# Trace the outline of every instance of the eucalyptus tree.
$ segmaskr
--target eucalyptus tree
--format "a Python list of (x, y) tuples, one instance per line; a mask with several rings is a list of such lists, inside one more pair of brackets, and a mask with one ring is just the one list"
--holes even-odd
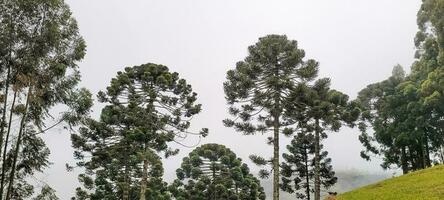
[[(201, 104), (196, 103), (197, 95), (189, 84), (175, 72), (170, 72), (166, 66), (149, 63), (138, 66), (128, 67), (123, 71), (118, 72), (116, 77), (112, 79), (109, 87), (103, 92), (99, 92), (98, 96), (100, 102), (105, 104), (98, 121), (92, 119), (80, 129), (79, 134), (72, 134), (72, 142), (75, 149), (75, 157), (81, 161), (77, 165), (85, 168), (87, 173), (81, 175), (87, 189), (94, 189), (92, 196), (96, 195), (106, 188), (108, 195), (112, 195), (116, 198), (127, 200), (137, 198), (142, 199), (154, 199), (147, 195), (147, 191), (156, 185), (147, 186), (152, 178), (150, 172), (158, 161), (150, 159), (160, 153), (164, 153), (165, 157), (177, 154), (179, 149), (170, 148), (169, 143), (174, 142), (181, 144), (181, 141), (189, 135), (206, 136), (209, 131), (205, 128), (197, 133), (189, 131), (192, 117), (198, 114), (201, 110)], [(155, 199), (161, 199), (168, 198), (166, 194), (160, 194)], [(98, 185), (94, 188), (90, 182), (103, 183), (103, 187)], [(91, 174), (96, 176), (95, 181), (91, 181)], [(139, 187), (138, 193), (133, 189)]]
[[(85, 44), (78, 32), (76, 21), (72, 17), (68, 7), (62, 0), (45, 1), (15, 0), (9, 0), (1, 2), (0, 9), (0, 57), (2, 86), (1, 95), (3, 104), (2, 111), (0, 133), (0, 143), (2, 167), (0, 190), (0, 199), (21, 199), (32, 193), (32, 186), (26, 184), (26, 179), (36, 171), (43, 170), (48, 164), (47, 158), (49, 153), (39, 134), (43, 133), (56, 126), (65, 122), (70, 126), (76, 125), (87, 114), (92, 103), (89, 92), (84, 89), (78, 89), (77, 85), (80, 80), (79, 70), (76, 63), (83, 58), (85, 51)], [(66, 111), (56, 115), (50, 111), (55, 105), (66, 104)], [(25, 156), (33, 156), (37, 160), (31, 161)], [(39, 144), (33, 148), (26, 146), (26, 144)], [(55, 124), (47, 126), (48, 121), (55, 121)], [(18, 130), (15, 135), (12, 130)], [(19, 123), (13, 123), (17, 119)]]
[[(415, 82), (417, 86), (420, 99), (419, 103), (424, 107), (429, 117), (426, 124), (428, 128), (427, 132), (438, 132), (438, 134), (429, 134), (432, 135), (441, 137), (434, 137), (431, 142), (432, 142), (432, 148), (439, 149), (442, 158), (443, 151), (442, 150), (444, 142), (443, 136), (444, 130), (444, 106), (442, 103), (444, 100), (444, 31), (444, 18), (442, 14), (444, 11), (444, 0), (424, 0), (419, 11), (418, 10), (417, 21), (419, 30), (415, 38), (415, 44), (417, 48), (417, 53), (416, 55), (417, 61), (413, 64), (410, 75)], [(433, 141), (439, 138), (439, 142)]]
[(189, 156), (184, 158), (180, 168), (176, 170), (177, 178), (169, 187), (172, 194), (178, 200), (186, 200), (188, 199), (203, 200), (265, 200), (265, 194), (259, 180), (252, 175), (247, 165), (243, 163), (241, 159), (236, 156), (236, 154), (224, 146), (219, 144), (205, 144), (192, 151)]
[[(286, 111), (284, 105), (289, 101), (288, 97), (293, 87), (298, 83), (312, 80), (317, 76), (318, 68), (318, 63), (312, 59), (304, 60), (305, 52), (298, 48), (296, 40), (288, 40), (286, 36), (282, 35), (269, 35), (258, 39), (260, 40), (256, 44), (248, 48), (248, 56), (242, 61), (236, 62), (236, 68), (227, 72), (226, 81), (224, 84), (224, 88), (226, 99), (229, 105), (229, 112), (235, 119), (224, 119), (225, 126), (232, 127), (246, 135), (250, 135), (258, 133), (272, 133), (267, 142), (273, 146), (273, 158), (269, 161), (252, 155), (257, 164), (264, 164), (264, 161), (272, 163), (273, 181), (273, 200), (279, 200), (279, 159), (280, 155), (279, 148), (279, 136), (284, 132), (291, 134), (291, 128), (284, 128), (290, 125), (288, 121), (283, 118), (283, 115)], [(262, 170), (262, 176), (267, 176), (271, 172)]]
[(51, 188), (47, 185), (46, 185), (42, 187), (41, 192), (41, 193), (34, 198), (32, 199), (35, 200), (60, 200), (55, 194), (56, 191)]
[(330, 89), (330, 79), (326, 78), (318, 79), (313, 85), (305, 84), (298, 84), (291, 92), (288, 103), (286, 105), (286, 111), (285, 116), (295, 121), (304, 132), (313, 133), (314, 137), (314, 200), (320, 200), (321, 178), (321, 140), (328, 137), (326, 131), (338, 131), (344, 123), (352, 127), (360, 115), (360, 111), (356, 102), (350, 102), (348, 96), (336, 90)]
[(383, 157), (382, 168), (388, 168), (394, 166), (401, 167), (404, 173), (414, 170), (421, 169), (431, 166), (433, 161), (431, 154), (440, 151), (443, 140), (442, 134), (437, 126), (439, 120), (431, 108), (426, 105), (420, 94), (417, 76), (413, 74), (406, 76), (401, 66), (394, 66), (392, 76), (386, 80), (376, 83), (371, 84), (359, 92), (358, 99), (361, 105), (363, 111), (360, 124), (360, 129), (362, 133), (360, 139), (366, 149), (360, 154), (365, 159), (370, 160), (370, 155), (375, 154)]
[[(394, 165), (402, 168), (404, 173), (414, 170), (431, 166), (435, 159), (433, 153), (441, 157), (441, 162), (444, 162), (443, 150), (444, 116), (443, 98), (444, 90), (442, 86), (444, 82), (444, 48), (444, 22), (444, 0), (424, 0), (418, 13), (417, 20), (419, 30), (415, 38), (415, 44), (417, 51), (415, 56), (416, 60), (412, 65), (410, 74), (400, 76), (395, 73), (386, 80), (369, 85), (360, 92), (359, 98), (366, 111), (363, 115), (363, 120), (360, 139), (366, 148), (363, 152), (363, 157), (369, 159), (369, 154), (383, 155), (384, 160), (383, 167)], [(374, 134), (368, 133), (367, 128), (373, 128)]]
[[(407, 160), (408, 146), (417, 139), (408, 137), (412, 136), (411, 131), (404, 125), (409, 113), (407, 109), (407, 103), (410, 101), (403, 101), (406, 97), (399, 92), (399, 85), (405, 81), (405, 74), (401, 66), (395, 66), (390, 78), (381, 82), (371, 84), (359, 92), (358, 97), (361, 107), (363, 111), (359, 127), (361, 131), (360, 140), (366, 149), (361, 152), (361, 156), (370, 161), (370, 154), (384, 155), (384, 162), (382, 166), (385, 168), (390, 166), (392, 163), (402, 167), (404, 173), (408, 172)], [(369, 133), (369, 128), (373, 129), (373, 133)], [(373, 144), (377, 141), (378, 145)]]
[[(294, 194), (297, 199), (304, 199), (311, 200), (311, 194), (315, 192), (313, 187), (315, 175), (314, 171), (315, 169), (315, 142), (313, 134), (304, 132), (298, 132), (298, 133), (287, 147), (288, 153), (284, 153), (283, 156), (284, 161), (281, 165), (282, 182), (281, 186), (282, 190)], [(327, 157), (329, 153), (326, 151), (321, 151), (320, 155), (320, 172), (321, 184), (323, 188), (327, 189), (334, 185), (337, 181), (337, 177), (335, 177), (335, 173), (332, 168), (331, 159)], [(322, 150), (323, 145), (320, 145), (320, 149)]]

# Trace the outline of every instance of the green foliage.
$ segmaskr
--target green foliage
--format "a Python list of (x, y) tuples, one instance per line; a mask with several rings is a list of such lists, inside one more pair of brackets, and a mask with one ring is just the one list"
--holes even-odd
[(32, 200), (59, 200), (59, 199), (55, 194), (55, 190), (54, 190), (50, 187), (48, 185), (44, 185), (41, 190), (41, 193)]
[[(35, 187), (28, 182), (30, 177), (34, 176), (37, 172), (43, 172), (50, 164), (49, 160), (49, 156), (50, 152), (43, 139), (35, 135), (35, 131), (32, 130), (32, 127), (29, 127), (29, 130), (24, 135), (22, 142), (23, 147), (19, 153), (17, 162), (16, 166), (15, 179), (13, 189), (10, 194), (10, 198), (19, 200), (23, 199), (27, 199), (31, 197), (35, 192)], [(11, 172), (12, 164), (14, 156), (15, 151), (10, 151), (6, 154), (5, 173), (5, 177), (9, 177)], [(5, 183), (9, 183), (9, 179), (5, 179)]]
[(180, 168), (176, 170), (177, 178), (169, 188), (174, 197), (179, 200), (193, 199), (200, 200), (258, 200), (265, 200), (265, 194), (260, 184), (259, 180), (252, 175), (247, 165), (242, 163), (241, 159), (236, 156), (231, 150), (222, 145), (216, 144), (205, 144), (192, 151), (189, 156), (184, 158)]
[[(321, 133), (325, 130), (338, 131), (343, 124), (354, 126), (354, 123), (360, 115), (360, 110), (357, 103), (353, 101), (349, 101), (349, 96), (330, 88), (330, 79), (326, 78), (318, 79), (313, 85), (299, 84), (292, 92), (290, 96), (290, 100), (288, 104), (286, 104), (287, 111), (285, 116), (298, 123), (300, 129), (305, 129), (309, 132), (314, 132), (317, 126), (321, 126)], [(312, 120), (318, 120), (322, 122), (317, 125)]]
[[(97, 122), (91, 119), (88, 125), (89, 130), (85, 127), (81, 129), (81, 136), (76, 135), (72, 135), (73, 145), (77, 148), (82, 149), (83, 152), (77, 151), (74, 156), (81, 161), (76, 164), (86, 169), (86, 174), (79, 174), (79, 180), (86, 190), (79, 188), (76, 191), (76, 199), (89, 199), (93, 200), (106, 199), (122, 199), (125, 193), (129, 199), (139, 198), (140, 190), (140, 179), (143, 175), (141, 164), (145, 158), (149, 164), (149, 170), (147, 171), (148, 183), (150, 187), (147, 191), (146, 199), (170, 199), (166, 189), (166, 183), (162, 180), (163, 170), (161, 159), (154, 151), (148, 149), (142, 150), (136, 142), (125, 138), (120, 141), (113, 140), (118, 135), (111, 135), (113, 132), (102, 122)], [(86, 160), (85, 152), (92, 157)], [(99, 142), (108, 140), (110, 143)], [(88, 191), (92, 191), (91, 195)]]
[[(318, 63), (313, 60), (304, 61), (305, 52), (298, 48), (296, 40), (288, 40), (286, 36), (274, 35), (269, 35), (259, 39), (259, 42), (248, 48), (249, 54), (244, 60), (237, 63), (236, 69), (227, 71), (227, 80), (224, 84), (224, 89), (227, 101), (230, 105), (229, 112), (240, 121), (226, 119), (224, 122), (226, 126), (233, 127), (238, 131), (248, 135), (260, 132), (268, 132), (269, 128), (273, 128), (273, 115), (284, 113), (282, 104), (286, 102), (288, 95), (298, 82), (311, 80), (316, 76), (318, 69)], [(285, 126), (286, 122), (282, 122), (279, 126)]]
[[(379, 83), (372, 84), (368, 86), (359, 93), (358, 99), (362, 106), (363, 113), (359, 127), (362, 133), (359, 138), (366, 148), (361, 154), (365, 159), (370, 159), (370, 153), (384, 156), (382, 167), (387, 168), (393, 165), (403, 168), (404, 172), (424, 167), (431, 164), (424, 163), (425, 159), (425, 155), (423, 155), (425, 130), (426, 126), (421, 118), (427, 116), (424, 108), (418, 103), (419, 99), (417, 94), (417, 90), (413, 82), (402, 76), (398, 75), (397, 71), (400, 71), (400, 66), (395, 66), (392, 76), (388, 79)], [(373, 131), (372, 135), (367, 131), (371, 128)]]
[(427, 114), (425, 120), (430, 129), (439, 132), (430, 134), (431, 140), (431, 146), (436, 152), (444, 141), (441, 135), (444, 129), (444, 119), (443, 121), (444, 111), (443, 97), (444, 91), (444, 19), (443, 15), (444, 11), (444, 1), (440, 0), (425, 0), (423, 3), (418, 13), (418, 22), (419, 30), (415, 42), (418, 49), (418, 61), (413, 64), (411, 73), (412, 79), (416, 82), (417, 92), (420, 99), (418, 103), (422, 105)]
[(32, 100), (29, 107), (27, 119), (40, 128), (44, 127), (43, 121), (49, 116), (51, 116), (49, 112), (50, 108), (60, 103), (68, 105), (75, 104), (74, 96), (78, 97), (76, 89), (77, 85), (80, 80), (80, 73), (76, 63), (82, 59), (85, 52), (85, 45), (83, 40), (79, 35), (76, 21), (72, 18), (68, 7), (62, 0), (57, 0), (49, 2), (39, 1), (26, 1), (10, 0), (3, 4), (1, 20), (2, 31), (0, 37), (5, 43), (2, 50), (9, 53), (2, 57), (6, 68), (10, 68), (11, 72), (9, 77), (5, 73), (3, 81), (7, 78), (9, 79), (9, 89), (19, 93), (19, 95), (26, 97), (28, 87), (32, 86)]

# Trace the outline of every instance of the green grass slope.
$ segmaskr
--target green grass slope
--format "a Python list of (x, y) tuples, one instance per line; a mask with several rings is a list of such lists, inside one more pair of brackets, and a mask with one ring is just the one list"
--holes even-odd
[(401, 176), (393, 178), (376, 183), (339, 195), (337, 200), (433, 200), (444, 199), (444, 166), (440, 165), (427, 169), (418, 171)]

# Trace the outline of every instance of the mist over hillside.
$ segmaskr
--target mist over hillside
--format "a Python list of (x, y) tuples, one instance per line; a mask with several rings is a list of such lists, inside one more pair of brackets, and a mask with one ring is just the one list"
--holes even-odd
[[(328, 191), (337, 192), (342, 193), (377, 182), (392, 177), (392, 174), (388, 173), (377, 173), (369, 172), (354, 170), (345, 170), (343, 171), (336, 171), (336, 175), (338, 178), (338, 182)], [(271, 179), (261, 180), (267, 194), (267, 199), (271, 199), (272, 183)], [(280, 198), (282, 200), (292, 200), (296, 198), (291, 194), (281, 191)], [(328, 192), (324, 190), (324, 195)]]

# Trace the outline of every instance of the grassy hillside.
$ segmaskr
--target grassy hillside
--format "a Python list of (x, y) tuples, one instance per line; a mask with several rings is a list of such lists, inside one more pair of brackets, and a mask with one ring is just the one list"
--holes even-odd
[[(340, 170), (335, 173), (338, 178), (338, 182), (329, 191), (333, 191), (341, 193), (348, 191), (367, 185), (380, 181), (389, 177), (389, 174), (365, 172), (366, 171), (348, 170), (346, 171)], [(272, 179), (266, 179), (262, 181), (262, 186), (264, 187), (267, 194), (267, 200), (272, 199)], [(291, 194), (281, 191), (280, 196), (280, 200), (294, 200), (295, 196)], [(322, 196), (327, 195), (323, 191)]]
[(432, 168), (419, 171), (386, 180), (373, 184), (339, 195), (338, 199), (341, 200), (400, 200), (398, 199), (407, 200), (433, 200), (444, 199), (444, 166), (436, 166)]

